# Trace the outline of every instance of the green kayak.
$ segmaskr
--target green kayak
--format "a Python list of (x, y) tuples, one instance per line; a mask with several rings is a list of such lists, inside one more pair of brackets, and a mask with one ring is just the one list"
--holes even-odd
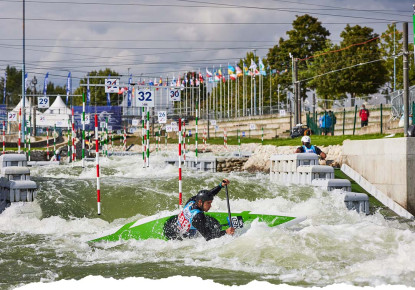
[[(115, 241), (133, 239), (139, 240), (158, 239), (167, 240), (164, 234), (164, 224), (175, 215), (168, 214), (170, 215), (156, 215), (144, 218), (137, 221), (129, 223), (116, 230), (97, 238), (91, 240), (90, 242), (109, 241)], [(300, 217), (282, 214), (275, 214), (275, 215), (256, 213), (248, 211), (246, 211), (239, 213), (231, 213), (233, 228), (241, 228), (245, 225), (251, 223), (255, 220), (266, 223), (270, 227), (280, 226), (280, 225), (285, 227), (300, 223), (306, 219), (306, 217)], [(222, 229), (228, 228), (228, 212), (207, 212), (205, 214), (217, 220), (222, 225)]]

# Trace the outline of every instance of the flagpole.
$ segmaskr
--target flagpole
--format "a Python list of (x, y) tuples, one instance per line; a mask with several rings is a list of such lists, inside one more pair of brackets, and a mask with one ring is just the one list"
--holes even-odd
[(22, 139), (25, 140), (25, 130), (26, 126), (25, 115), (25, 86), (24, 82), (25, 70), (25, 0), (23, 0), (23, 54), (22, 73), (22, 102), (23, 110), (22, 119), (23, 123), (22, 134)]

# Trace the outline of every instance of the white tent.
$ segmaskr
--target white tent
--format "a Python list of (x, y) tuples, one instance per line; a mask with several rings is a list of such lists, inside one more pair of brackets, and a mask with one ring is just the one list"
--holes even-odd
[[(26, 96), (25, 98), (25, 113), (27, 117), (30, 112), (30, 105), (29, 101)], [(22, 98), (20, 101), (12, 111), (13, 112), (19, 113), (20, 108), (22, 108)], [(39, 113), (38, 110), (37, 113)], [(23, 115), (23, 110), (22, 113)]]
[(40, 113), (36, 116), (37, 126), (42, 127), (52, 127), (56, 125), (56, 127), (62, 127), (66, 128), (68, 125), (68, 120), (70, 120), (71, 112), (70, 108), (67, 107), (59, 95), (58, 95), (53, 103), (44, 113)]

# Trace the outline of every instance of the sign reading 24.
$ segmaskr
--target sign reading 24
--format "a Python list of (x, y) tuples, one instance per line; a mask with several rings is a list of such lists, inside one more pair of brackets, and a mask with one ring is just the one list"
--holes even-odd
[(154, 92), (151, 90), (137, 90), (136, 95), (137, 106), (140, 107), (154, 107)]

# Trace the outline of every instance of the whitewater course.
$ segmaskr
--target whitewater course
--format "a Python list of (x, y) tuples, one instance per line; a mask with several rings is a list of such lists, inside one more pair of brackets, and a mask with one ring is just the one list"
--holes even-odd
[[(344, 195), (333, 193), (316, 186), (270, 182), (270, 173), (265, 170), (255, 170), (226, 173), (222, 172), (199, 171), (183, 168), (183, 200), (185, 201), (200, 190), (214, 188), (224, 177), (230, 180), (229, 191), (231, 212), (249, 211), (274, 213), (279, 212), (307, 218), (291, 227), (269, 227), (264, 223), (256, 221), (236, 231), (235, 235), (207, 241), (202, 238), (180, 241), (168, 241), (156, 239), (144, 240), (131, 239), (108, 242), (88, 243), (91, 239), (110, 233), (126, 224), (157, 214), (177, 214), (178, 200), (178, 170), (176, 166), (166, 164), (165, 159), (177, 157), (177, 144), (157, 152), (152, 151), (149, 168), (144, 168), (141, 155), (101, 157), (101, 215), (97, 216), (96, 169), (94, 162), (87, 162), (83, 169), (80, 162), (50, 166), (30, 167), (30, 178), (37, 183), (37, 196), (33, 202), (14, 202), (0, 216), (0, 288), (8, 289), (36, 282), (50, 282), (96, 276), (119, 279), (138, 277), (157, 279), (175, 276), (196, 276), (226, 285), (244, 285), (252, 281), (266, 281), (272, 284), (286, 284), (305, 287), (324, 286), (341, 283), (359, 286), (396, 285), (415, 286), (415, 226), (413, 221), (391, 212), (385, 216), (380, 207), (370, 205), (370, 214), (346, 208)], [(251, 145), (251, 156), (244, 166), (263, 166), (273, 146)], [(227, 211), (225, 191), (223, 189), (214, 200), (211, 211)], [(237, 146), (226, 150), (214, 150), (198, 157), (231, 157)], [(383, 180), (401, 174), (401, 170), (395, 170), (393, 175), (385, 167), (375, 166), (372, 171), (383, 170)], [(400, 157), (395, 148), (384, 160), (396, 167)], [(295, 147), (282, 147), (272, 153), (292, 153)], [(366, 148), (367, 153), (379, 154), (370, 143)], [(262, 161), (250, 160), (261, 153)], [(329, 153), (328, 158), (334, 154), (341, 155), (341, 145), (337, 153)], [(365, 153), (360, 144), (359, 151)], [(187, 157), (195, 156), (191, 151)]]

